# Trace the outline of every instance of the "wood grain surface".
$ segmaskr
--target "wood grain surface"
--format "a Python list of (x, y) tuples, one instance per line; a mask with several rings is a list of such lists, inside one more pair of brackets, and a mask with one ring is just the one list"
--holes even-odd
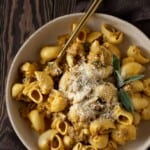
[[(57, 17), (67, 14), (79, 11), (83, 11), (85, 4), (88, 5), (86, 0), (81, 1), (79, 0), (0, 0), (0, 150), (24, 150), (26, 149), (20, 141), (16, 135), (11, 125), (7, 114), (5, 102), (5, 87), (7, 76), (8, 71), (13, 59), (20, 47), (31, 34), (40, 27), (47, 22)], [(104, 8), (102, 12), (109, 13), (113, 14), (110, 10), (111, 7), (106, 7), (103, 3), (102, 6)], [(146, 25), (148, 28), (147, 30), (143, 29), (150, 37), (150, 27), (149, 29), (150, 19)], [(80, 7), (76, 7), (77, 3), (80, 3)], [(142, 25), (138, 24), (136, 25), (140, 27), (144, 27)], [(117, 11), (115, 11), (113, 15), (115, 15)]]
[(0, 0), (0, 150), (22, 150), (26, 149), (17, 137), (10, 123), (7, 113), (5, 103), (5, 89), (6, 77), (9, 70), (9, 68), (14, 57), (20, 47), (30, 35), (42, 25), (56, 17), (71, 13), (73, 12), (76, 0)]

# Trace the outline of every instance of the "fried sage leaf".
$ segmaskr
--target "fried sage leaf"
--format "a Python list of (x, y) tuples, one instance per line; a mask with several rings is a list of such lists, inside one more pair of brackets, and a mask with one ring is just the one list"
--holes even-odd
[(128, 78), (125, 80), (124, 79), (124, 84), (127, 84), (133, 81), (139, 80), (143, 78), (145, 76), (143, 75), (135, 75), (137, 76), (132, 76)]
[(120, 62), (118, 58), (114, 55), (112, 57), (112, 61), (114, 69), (114, 70), (119, 72), (120, 74)]
[(119, 97), (122, 104), (127, 111), (132, 112), (134, 111), (133, 105), (127, 92), (122, 89), (120, 89), (119, 92)]
[(117, 85), (119, 88), (123, 86), (124, 84), (124, 82), (118, 70), (115, 70), (114, 73), (114, 75), (117, 81)]

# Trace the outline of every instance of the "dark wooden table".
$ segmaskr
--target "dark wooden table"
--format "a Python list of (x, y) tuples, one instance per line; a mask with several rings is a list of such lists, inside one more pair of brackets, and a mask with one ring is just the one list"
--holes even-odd
[[(0, 0), (0, 150), (22, 150), (26, 149), (20, 141), (13, 130), (8, 117), (5, 104), (5, 85), (9, 68), (14, 57), (20, 47), (31, 34), (41, 26), (47, 22), (57, 17), (67, 14), (80, 11), (84, 11), (85, 7), (87, 3), (87, 0), (80, 1), (78, 0)], [(143, 25), (148, 27), (150, 24), (150, 20), (146, 20), (148, 21), (141, 24), (135, 23), (139, 28), (142, 28), (145, 33), (150, 37), (150, 29), (147, 27), (147, 31)], [(116, 11), (112, 12), (110, 10), (111, 7), (103, 7), (107, 5), (107, 0), (106, 0), (105, 4), (103, 3), (100, 8), (100, 12), (111, 13), (116, 16)], [(122, 17), (119, 14), (118, 17)]]
[(20, 47), (31, 34), (41, 26), (52, 19), (62, 15), (68, 14), (73, 12), (75, 5), (76, 0), (0, 0), (0, 150), (22, 150), (26, 149), (20, 141), (13, 130), (8, 117), (5, 104), (5, 89), (6, 77), (9, 70), (9, 68), (14, 57)]

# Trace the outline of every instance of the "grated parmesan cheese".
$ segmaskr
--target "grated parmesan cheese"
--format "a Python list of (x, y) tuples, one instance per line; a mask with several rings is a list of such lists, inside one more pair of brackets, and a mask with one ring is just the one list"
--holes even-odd
[[(106, 101), (106, 99), (104, 103), (103, 97), (109, 98), (110, 97), (109, 92), (111, 95), (111, 99), (115, 99), (115, 104), (116, 102), (117, 98), (117, 90), (115, 86), (112, 83), (108, 82), (104, 82), (101, 77), (101, 75), (102, 71), (99, 71), (94, 65), (86, 63), (82, 63), (82, 64), (77, 65), (70, 69), (69, 72), (69, 77), (66, 77), (67, 79), (68, 80), (61, 78), (66, 81), (61, 83), (65, 83), (65, 85), (60, 85), (61, 89), (60, 89), (66, 96), (70, 101), (71, 105), (68, 115), (68, 118), (71, 122), (84, 121), (88, 122), (95, 119), (100, 116), (102, 116), (108, 118), (112, 118), (111, 112), (112, 110), (111, 106), (109, 103), (112, 101)], [(100, 86), (101, 86), (99, 91), (94, 91)], [(107, 91), (107, 89), (109, 90), (111, 91)], [(61, 87), (64, 86), (65, 88)]]
[[(70, 70), (70, 79), (66, 81), (66, 83), (68, 87), (65, 91), (63, 91), (67, 97), (71, 100), (73, 100), (73, 103), (76, 103), (82, 101), (87, 97), (88, 97), (93, 89), (99, 84), (100, 84), (101, 80), (99, 74), (99, 73), (94, 66), (90, 64), (83, 63), (80, 65), (78, 65), (74, 67)], [(60, 90), (62, 90), (61, 88)]]

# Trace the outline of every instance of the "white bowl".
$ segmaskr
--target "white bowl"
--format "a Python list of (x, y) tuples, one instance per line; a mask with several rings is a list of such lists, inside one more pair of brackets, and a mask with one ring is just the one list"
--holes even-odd
[[(23, 62), (28, 61), (38, 60), (39, 58), (39, 49), (45, 45), (55, 42), (57, 38), (57, 36), (67, 32), (70, 30), (70, 25), (75, 21), (81, 17), (82, 13), (77, 13), (79, 14), (72, 14), (61, 17), (58, 18), (49, 22), (36, 31), (35, 33), (31, 35), (28, 39), (22, 46), (15, 57), (13, 61), (9, 71), (8, 76), (6, 87), (6, 104), (9, 117), (12, 125), (16, 133), (20, 139), (27, 149), (37, 150), (37, 136), (28, 126), (26, 122), (20, 116), (18, 111), (19, 105), (19, 103), (13, 100), (12, 101), (11, 92), (11, 88), (13, 83), (17, 80), (18, 70), (19, 67)], [(96, 14), (92, 16), (88, 22), (88, 24), (91, 28), (95, 30), (99, 30), (100, 28), (100, 24), (104, 23), (108, 23), (113, 25), (120, 30), (125, 33), (125, 41), (123, 45), (122, 43), (121, 50), (125, 51), (129, 44), (135, 44), (141, 47), (146, 50), (148, 55), (150, 54), (150, 41), (142, 32), (132, 25), (122, 20), (112, 16), (103, 14)], [(124, 146), (119, 148), (121, 150), (145, 150), (148, 145), (149, 143), (150, 145), (150, 121), (145, 121), (140, 124), (138, 131), (137, 139), (136, 140), (132, 142), (127, 142), (129, 143)]]

